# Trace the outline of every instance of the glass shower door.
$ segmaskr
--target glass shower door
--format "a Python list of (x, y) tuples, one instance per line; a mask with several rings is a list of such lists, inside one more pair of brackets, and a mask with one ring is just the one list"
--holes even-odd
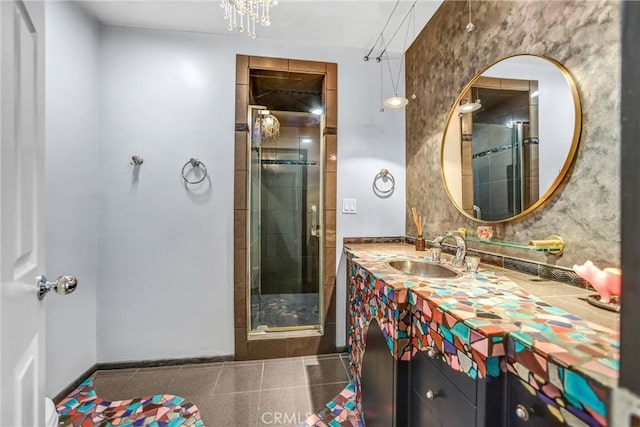
[[(321, 274), (322, 234), (319, 229), (322, 222), (322, 141), (320, 131), (320, 118), (308, 113), (267, 111), (258, 107), (251, 107), (252, 127), (251, 132), (250, 193), (250, 259), (248, 263), (250, 271), (250, 331), (257, 333), (312, 329), (319, 329), (321, 324)], [(265, 128), (277, 125), (277, 131)]]

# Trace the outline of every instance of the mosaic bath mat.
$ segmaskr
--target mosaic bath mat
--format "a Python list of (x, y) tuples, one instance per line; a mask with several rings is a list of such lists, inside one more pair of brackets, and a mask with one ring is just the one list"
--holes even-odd
[(315, 414), (311, 416), (303, 423), (298, 427), (365, 427), (356, 408), (356, 398), (355, 385), (350, 382), (333, 400), (329, 402), (320, 410)]
[(171, 395), (157, 395), (134, 399), (117, 401), (107, 401), (97, 396), (93, 384), (93, 379), (89, 378), (80, 385), (58, 404), (56, 409), (60, 415), (59, 420), (59, 426), (89, 427), (102, 426), (135, 427), (139, 426), (160, 427), (176, 427), (180, 426), (193, 427), (204, 427), (197, 407), (183, 398)]

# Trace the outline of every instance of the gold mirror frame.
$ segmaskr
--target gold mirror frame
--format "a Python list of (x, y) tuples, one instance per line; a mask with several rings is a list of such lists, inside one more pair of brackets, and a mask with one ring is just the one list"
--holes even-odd
[[(545, 56), (526, 53), (519, 53), (500, 58), (484, 68), (474, 76), (457, 97), (450, 110), (447, 117), (440, 147), (440, 166), (441, 178), (448, 197), (451, 202), (462, 215), (476, 222), (486, 224), (494, 224), (505, 223), (517, 220), (533, 212), (538, 208), (555, 192), (566, 176), (572, 164), (575, 159), (580, 140), (582, 125), (582, 111), (581, 104), (576, 85), (569, 71), (559, 62), (552, 58)], [(569, 86), (574, 104), (574, 130), (571, 145), (564, 163), (556, 178), (548, 189), (536, 202), (526, 209), (518, 214), (501, 220), (489, 221), (478, 219), (473, 216), (468, 214), (456, 201), (452, 195), (447, 184), (444, 168), (444, 148), (451, 119), (458, 114), (458, 107), (466, 94), (484, 73), (492, 67), (500, 62), (518, 56), (531, 56), (543, 59), (555, 65), (561, 72)]]

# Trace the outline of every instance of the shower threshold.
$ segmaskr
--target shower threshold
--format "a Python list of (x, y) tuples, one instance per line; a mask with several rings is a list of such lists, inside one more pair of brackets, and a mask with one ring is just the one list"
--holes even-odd
[(257, 331), (252, 331), (248, 333), (248, 340), (260, 340), (288, 338), (313, 337), (323, 336), (324, 332), (320, 325), (306, 325), (304, 326), (271, 327), (270, 327)]
[(267, 326), (263, 327), (259, 326), (255, 332), (259, 333), (262, 332), (279, 332), (290, 331), (313, 330), (319, 330), (321, 325), (294, 325), (292, 326)]

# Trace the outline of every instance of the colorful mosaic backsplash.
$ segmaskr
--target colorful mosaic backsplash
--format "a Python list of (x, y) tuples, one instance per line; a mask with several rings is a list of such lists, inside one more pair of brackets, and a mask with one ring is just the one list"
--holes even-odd
[[(452, 368), (466, 373), (473, 378), (497, 377), (507, 370), (517, 375), (555, 404), (554, 413), (566, 420), (575, 416), (589, 425), (606, 425), (606, 408), (608, 400), (608, 389), (616, 385), (618, 374), (619, 340), (617, 332), (587, 321), (548, 304), (527, 292), (511, 280), (482, 267), (476, 275), (462, 270), (463, 276), (455, 279), (426, 280), (402, 274), (387, 265), (389, 259), (408, 258), (420, 259), (409, 245), (388, 244), (369, 245), (350, 244), (350, 248), (346, 250), (351, 261), (351, 273), (357, 278), (351, 282), (351, 297), (375, 299), (378, 295), (386, 297), (388, 301), (409, 305), (412, 317), (402, 325), (410, 324), (412, 352), (423, 351), (429, 346), (436, 347)], [(377, 304), (357, 302), (351, 306), (352, 317), (364, 324), (357, 314), (367, 312), (358, 308)], [(392, 330), (383, 328), (384, 336), (397, 337)], [(398, 357), (397, 349), (391, 345), (392, 354)], [(359, 348), (356, 328), (355, 351)], [(546, 372), (553, 372), (553, 382)], [(361, 354), (355, 360), (361, 362)]]
[(311, 416), (303, 423), (298, 427), (365, 427), (356, 408), (356, 385), (350, 382), (333, 400), (329, 402), (320, 410), (315, 414)]
[(59, 426), (91, 427), (96, 425), (107, 426), (127, 426), (176, 427), (180, 426), (193, 427), (203, 427), (204, 425), (200, 417), (197, 407), (183, 398), (171, 395), (156, 395), (142, 398), (110, 402), (97, 396), (93, 384), (93, 379), (89, 378), (85, 381), (60, 402), (56, 408), (59, 414)]

